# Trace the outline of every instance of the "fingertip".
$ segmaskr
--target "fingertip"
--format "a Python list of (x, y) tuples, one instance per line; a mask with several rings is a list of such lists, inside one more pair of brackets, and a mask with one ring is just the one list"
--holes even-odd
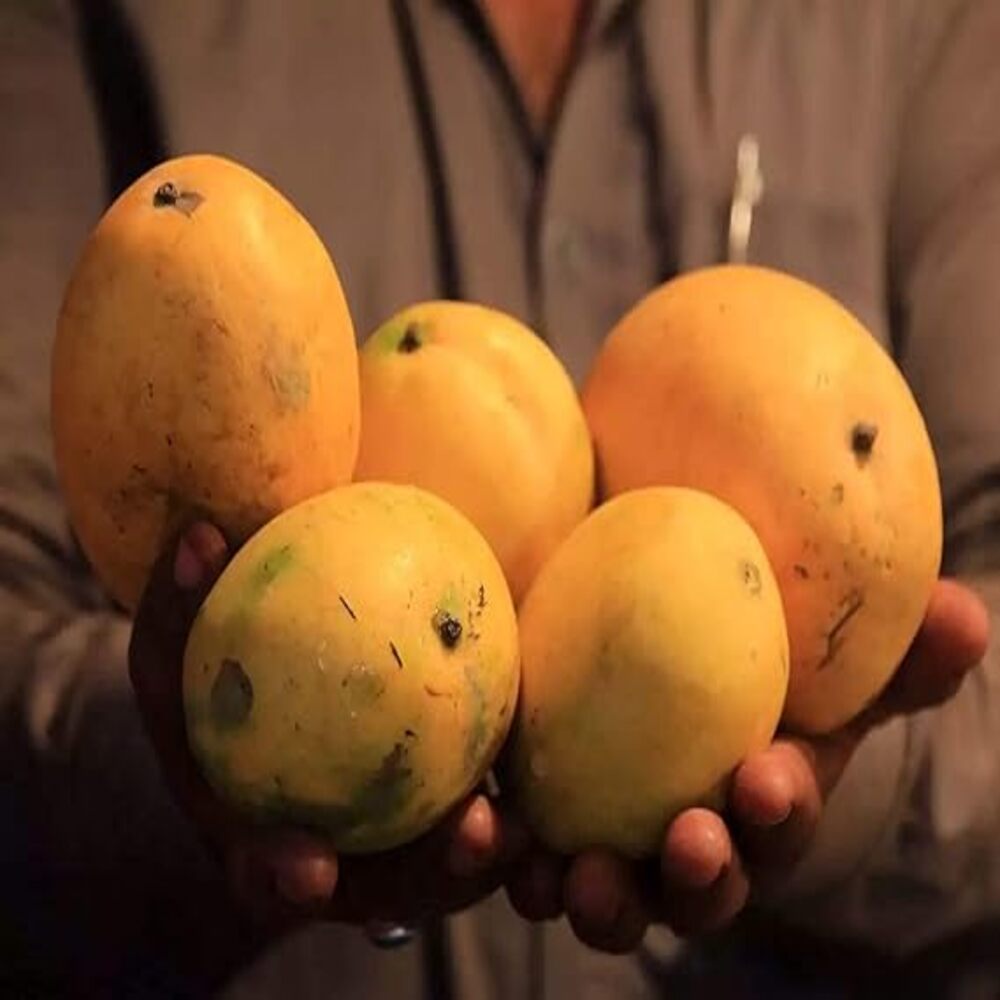
[(781, 755), (768, 749), (750, 757), (735, 771), (729, 794), (729, 803), (735, 817), (741, 823), (760, 828), (771, 828), (780, 825), (791, 815), (796, 799), (796, 781), (794, 775)]
[(196, 589), (213, 576), (218, 573), (225, 559), (227, 548), (225, 540), (220, 531), (208, 522), (200, 521), (192, 524), (184, 531), (178, 541), (174, 559), (173, 578), (176, 585), (181, 589), (188, 590)]
[(628, 876), (625, 864), (606, 851), (588, 851), (575, 858), (566, 877), (564, 888), (564, 904), (568, 913), (584, 915), (589, 923), (605, 925), (612, 923), (617, 919), (624, 904), (626, 891), (624, 883)]
[(475, 795), (467, 804), (457, 819), (453, 837), (448, 850), (448, 866), (452, 874), (462, 877), (471, 876), (482, 871), (495, 861), (499, 854), (501, 843), (501, 825), (497, 813), (487, 798), (482, 795)]
[(666, 885), (675, 890), (699, 890), (709, 887), (718, 880), (731, 862), (733, 851), (728, 829), (719, 815), (711, 810), (699, 807), (685, 810), (668, 827), (661, 856), (661, 874)]
[[(264, 873), (262, 882), (273, 887), (275, 895), (286, 904), (296, 909), (315, 910), (327, 905), (332, 898), (337, 885), (339, 870), (337, 855), (327, 843), (309, 834), (297, 831), (288, 831), (254, 843), (247, 848), (248, 860), (245, 864), (245, 869)], [(258, 876), (258, 887), (262, 879)]]
[(181, 536), (175, 552), (173, 570), (173, 578), (175, 585), (184, 590), (194, 590), (201, 585), (204, 574), (202, 563), (196, 551), (185, 536)]
[(564, 882), (563, 901), (567, 916), (577, 936), (586, 944), (604, 951), (622, 953), (632, 950), (639, 944), (649, 924), (629, 864), (608, 851), (587, 851), (574, 859)]
[(338, 876), (338, 861), (333, 853), (317, 853), (284, 859), (275, 867), (275, 885), (280, 896), (288, 903), (297, 908), (317, 908), (327, 905), (332, 899), (336, 888)]

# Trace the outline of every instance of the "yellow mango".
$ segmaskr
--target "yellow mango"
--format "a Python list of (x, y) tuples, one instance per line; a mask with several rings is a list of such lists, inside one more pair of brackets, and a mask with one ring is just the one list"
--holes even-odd
[(387, 480), (421, 486), (447, 499), (472, 520), (493, 547), (505, 571), (515, 602), (520, 600), (543, 561), (591, 508), (593, 496), (593, 454), (588, 430), (575, 388), (559, 359), (532, 330), (498, 310), (471, 303), (436, 301), (413, 305), (393, 316), (366, 341), (360, 353), (362, 431), (356, 478)]
[(484, 777), (508, 731), (518, 693), (519, 659), (515, 612), (503, 575), (490, 547), (463, 515), (433, 494), (408, 486), (370, 483), (342, 487), (299, 504), (274, 519), (247, 542), (219, 578), (197, 615), (185, 652), (183, 686), (189, 744), (210, 783), (221, 796), (260, 821), (299, 824), (323, 830), (341, 852), (368, 852), (397, 846), (424, 833)]
[(713, 493), (740, 511), (760, 537), (778, 579), (788, 624), (791, 652), (791, 677), (785, 716), (789, 728), (822, 733), (843, 725), (877, 697), (903, 657), (922, 620), (939, 569), (942, 543), (941, 497), (934, 455), (921, 413), (900, 371), (871, 334), (831, 296), (791, 276), (758, 267), (720, 266), (686, 274), (650, 293), (619, 322), (601, 349), (583, 391), (584, 408), (594, 437), (602, 487), (607, 496), (654, 484), (685, 486)]
[(788, 645), (780, 595), (763, 548), (750, 526), (728, 505), (702, 492), (655, 486), (622, 494), (597, 508), (556, 551), (540, 572), (520, 609), (523, 685), (507, 765), (516, 797), (536, 834), (551, 848), (567, 853), (604, 846), (634, 858), (657, 854), (669, 822), (684, 808), (697, 805), (721, 807), (727, 778), (748, 753), (768, 746), (780, 717), (788, 679)]
[(215, 156), (184, 156), (158, 165), (128, 188), (105, 213), (86, 242), (64, 295), (52, 358), (51, 413), (57, 469), (74, 529), (99, 578), (123, 607), (135, 608), (155, 557), (179, 525), (197, 512), (221, 526), (232, 543), (239, 543), (280, 510), (351, 479), (359, 433), (359, 391), (353, 326), (333, 262), (313, 228), (277, 190), (247, 168)]

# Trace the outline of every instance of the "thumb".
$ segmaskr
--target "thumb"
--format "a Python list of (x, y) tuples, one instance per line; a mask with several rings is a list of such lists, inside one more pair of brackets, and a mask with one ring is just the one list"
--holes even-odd
[(174, 542), (166, 547), (153, 567), (137, 611), (129, 646), (129, 672), (142, 710), (155, 709), (155, 713), (169, 710), (173, 702), (180, 704), (180, 673), (187, 637), (200, 605), (223, 569), (227, 556), (226, 542), (217, 528), (205, 522), (195, 522), (181, 532)]
[(146, 729), (159, 758), (166, 782), (174, 795), (202, 827), (221, 835), (233, 825), (233, 820), (209, 790), (190, 751), (187, 740), (182, 691), (183, 659), (187, 638), (199, 607), (222, 571), (228, 556), (227, 544), (218, 529), (205, 522), (196, 522), (184, 530), (173, 544), (167, 546), (152, 571), (135, 618), (129, 646), (129, 670), (137, 704)]
[(987, 649), (990, 627), (989, 614), (981, 598), (971, 589), (955, 580), (940, 579), (932, 592), (924, 620), (903, 662), (877, 701), (854, 721), (853, 728), (861, 733), (895, 715), (912, 713), (941, 704), (955, 694), (968, 672), (981, 661)]

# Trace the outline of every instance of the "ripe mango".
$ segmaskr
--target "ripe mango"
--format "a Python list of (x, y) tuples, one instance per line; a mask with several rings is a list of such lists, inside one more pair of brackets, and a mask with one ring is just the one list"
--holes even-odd
[(490, 548), (467, 519), (442, 500), (414, 487), (369, 483), (338, 488), (286, 510), (253, 536), (227, 566), (200, 609), (189, 637), (184, 660), (183, 693), (189, 743), (208, 780), (221, 796), (260, 821), (299, 824), (320, 829), (344, 852), (372, 852), (405, 843), (427, 830), (484, 777), (509, 729), (518, 693), (519, 659), (515, 611), (501, 570)]
[(636, 858), (657, 854), (669, 822), (683, 809), (695, 805), (720, 806), (728, 776), (747, 754), (770, 743), (781, 713), (788, 677), (788, 645), (780, 595), (763, 548), (749, 525), (727, 505), (704, 493), (685, 489), (653, 487), (621, 494), (596, 509), (556, 551), (542, 569), (519, 611), (522, 649), (521, 697), (507, 762), (514, 792), (532, 829), (551, 848), (568, 854), (599, 845)]
[(351, 479), (356, 457), (359, 428), (357, 357), (353, 326), (334, 264), (313, 228), (277, 190), (247, 168), (216, 156), (184, 156), (161, 164), (139, 179), (112, 204), (88, 238), (66, 289), (52, 357), (51, 409), (56, 465), (74, 529), (99, 578), (123, 607), (135, 608), (155, 557), (179, 524), (197, 512), (220, 526), (231, 541), (238, 544), (280, 510)]
[(593, 494), (593, 452), (586, 423), (574, 385), (558, 358), (532, 330), (500, 311), (471, 303), (436, 301), (414, 305), (396, 314), (367, 340), (360, 353), (362, 431), (356, 478), (411, 483), (439, 494), (468, 516), (495, 549), (516, 602), (521, 598), (538, 569), (553, 549), (590, 510)]
[(736, 508), (758, 533), (777, 576), (787, 617), (791, 650), (791, 678), (785, 714), (787, 726), (808, 732), (827, 732), (847, 722), (877, 696), (903, 657), (922, 620), (939, 569), (942, 541), (941, 499), (935, 459), (921, 413), (900, 371), (871, 334), (831, 296), (791, 276), (758, 267), (720, 266), (686, 274), (653, 291), (621, 320), (602, 346), (583, 391), (584, 408), (594, 437), (603, 489), (608, 496), (651, 484), (687, 486), (711, 492)]

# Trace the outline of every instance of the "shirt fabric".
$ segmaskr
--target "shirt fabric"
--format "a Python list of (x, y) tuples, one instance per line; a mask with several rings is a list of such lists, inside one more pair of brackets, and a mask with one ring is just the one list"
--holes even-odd
[[(216, 871), (165, 793), (131, 698), (124, 658), (129, 626), (99, 592), (71, 538), (53, 474), (48, 427), (48, 357), (60, 295), (78, 248), (112, 195), (163, 155), (199, 151), (234, 156), (276, 183), (318, 229), (338, 265), (360, 338), (404, 304), (449, 295), (495, 305), (525, 320), (553, 347), (579, 382), (612, 323), (649, 288), (674, 273), (725, 259), (741, 139), (755, 138), (764, 185), (747, 244), (747, 260), (791, 271), (832, 292), (893, 353), (920, 402), (938, 455), (946, 512), (946, 567), (974, 581), (995, 610), (1000, 513), (1000, 345), (1000, 122), (1000, 6), (988, 1), (599, 0), (594, 4), (550, 132), (533, 131), (476, 4), (457, 0), (299, 0), (278, 4), (255, 0), (28, 0), (0, 5), (0, 283), (4, 297), (0, 365), (0, 826), (13, 975), (46, 979), (55, 964), (128, 995), (197, 994), (201, 951), (238, 951), (243, 945)], [(720, 970), (764, 952), (766, 935), (858, 943), (882, 962), (922, 953), (998, 915), (1000, 907), (1000, 707), (995, 650), (946, 708), (887, 725), (866, 741), (830, 802), (816, 849), (782, 898), (765, 904), (759, 923), (706, 951)], [(677, 944), (661, 928), (635, 957), (609, 958), (577, 945), (564, 922), (529, 927), (498, 896), (446, 923), (447, 982), (455, 997), (643, 997), (678, 994), (705, 951), (698, 949), (677, 966)], [(298, 932), (258, 957), (226, 987), (229, 997), (418, 997), (440, 991), (420, 942), (394, 953), (375, 951), (354, 929), (321, 925)]]

